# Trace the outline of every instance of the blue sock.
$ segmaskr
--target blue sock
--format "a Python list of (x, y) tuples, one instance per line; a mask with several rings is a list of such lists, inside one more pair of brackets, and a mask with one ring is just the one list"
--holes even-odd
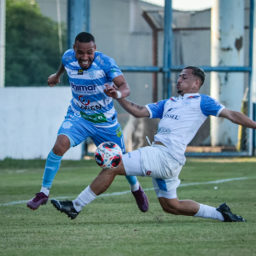
[(125, 176), (131, 186), (136, 184), (137, 182), (137, 177), (135, 176)]
[(57, 172), (59, 169), (62, 157), (63, 156), (59, 156), (53, 153), (52, 149), (48, 155), (45, 166), (45, 170), (44, 172), (42, 186), (48, 188), (50, 188)]

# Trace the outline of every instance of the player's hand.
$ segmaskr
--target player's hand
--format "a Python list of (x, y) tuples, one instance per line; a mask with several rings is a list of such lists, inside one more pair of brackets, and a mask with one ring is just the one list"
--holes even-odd
[(109, 84), (105, 84), (105, 88), (104, 91), (106, 95), (115, 99), (119, 98), (118, 96), (117, 87), (115, 86), (110, 86)]
[(56, 75), (58, 74), (55, 73), (51, 75), (48, 77), (48, 85), (51, 87), (55, 86), (56, 84), (60, 83), (60, 77)]

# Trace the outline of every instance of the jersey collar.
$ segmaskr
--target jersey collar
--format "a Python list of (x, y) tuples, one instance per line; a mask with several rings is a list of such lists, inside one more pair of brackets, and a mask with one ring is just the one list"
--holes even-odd
[(178, 96), (184, 99), (191, 98), (196, 98), (200, 96), (200, 94), (198, 93), (189, 93), (185, 94), (182, 96)]

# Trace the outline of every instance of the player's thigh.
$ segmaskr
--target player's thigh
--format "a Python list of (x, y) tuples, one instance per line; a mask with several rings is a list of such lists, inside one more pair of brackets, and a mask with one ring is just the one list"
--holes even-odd
[(80, 144), (81, 142), (85, 141), (88, 137), (92, 136), (93, 131), (94, 131), (90, 124), (83, 119), (82, 117), (71, 115), (67, 115), (65, 118), (58, 131), (58, 135), (64, 135), (69, 138), (70, 143), (70, 147), (73, 147)]
[(119, 145), (123, 153), (125, 152), (125, 147), (123, 135), (121, 127), (119, 123), (115, 126), (111, 127), (96, 127), (95, 130), (96, 131), (94, 136), (91, 137), (96, 146), (97, 146), (103, 142), (110, 141), (111, 141)]
[(145, 176), (141, 165), (141, 154), (140, 150), (134, 150), (136, 151), (129, 152), (123, 155), (122, 161), (123, 165), (126, 175), (131, 176)]

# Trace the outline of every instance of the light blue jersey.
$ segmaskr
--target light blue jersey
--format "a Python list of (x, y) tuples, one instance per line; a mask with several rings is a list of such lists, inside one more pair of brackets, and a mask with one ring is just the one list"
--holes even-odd
[(183, 165), (185, 162), (185, 151), (187, 146), (191, 141), (201, 126), (209, 115), (218, 116), (224, 108), (224, 106), (220, 104), (210, 97), (206, 95), (203, 95), (196, 93), (186, 94), (184, 96), (174, 97), (151, 104), (146, 105), (147, 108), (150, 114), (150, 118), (160, 118), (157, 134), (154, 136), (154, 140), (162, 142), (168, 148), (170, 153), (177, 161)]
[[(113, 85), (112, 80), (116, 77), (122, 75), (122, 73), (113, 59), (99, 52), (95, 52), (95, 54), (93, 62), (89, 68), (85, 70), (81, 69), (75, 56), (75, 53), (73, 49), (69, 49), (64, 54), (62, 58), (62, 63), (66, 70), (69, 80), (72, 92), (72, 98), (65, 118), (58, 131), (58, 135), (64, 135), (69, 138), (70, 146), (73, 147), (85, 141), (90, 137), (92, 139), (96, 146), (105, 141), (112, 141), (118, 144), (122, 150), (123, 154), (125, 151), (125, 146), (121, 127), (117, 120), (117, 114), (113, 104), (113, 100), (104, 93), (105, 84)], [(58, 170), (60, 165), (61, 157), (56, 155), (51, 151), (47, 158), (42, 187), (49, 189)], [(126, 176), (127, 179), (131, 186), (135, 185), (138, 179), (134, 176)]]
[(81, 69), (75, 56), (75, 53), (73, 49), (69, 49), (64, 54), (62, 58), (62, 62), (66, 70), (69, 80), (72, 92), (71, 108), (75, 114), (82, 117), (96, 126), (107, 127), (117, 125), (117, 114), (113, 103), (113, 99), (104, 93), (105, 84), (113, 85), (112, 79), (123, 74), (113, 59), (100, 52), (95, 52), (94, 60), (91, 66), (86, 70)]

